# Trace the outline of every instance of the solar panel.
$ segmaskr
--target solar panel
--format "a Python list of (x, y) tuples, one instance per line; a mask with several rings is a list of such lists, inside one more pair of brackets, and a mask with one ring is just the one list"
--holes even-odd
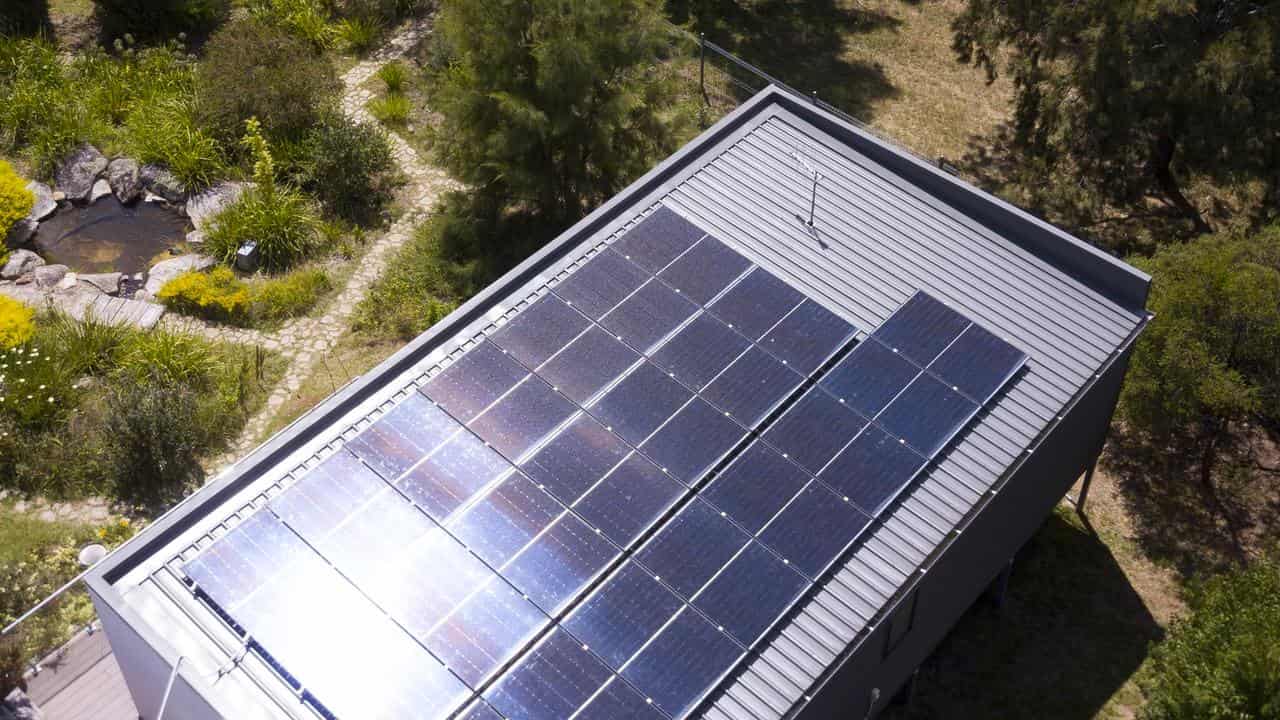
[(470, 427), (484, 440), (510, 460), (515, 461), (570, 417), (577, 408), (543, 381), (535, 377), (528, 377), (481, 415), (470, 423)]
[(781, 511), (759, 535), (760, 540), (773, 550), (791, 565), (811, 579), (817, 579), (870, 522), (871, 518), (818, 483), (811, 483), (794, 498), (788, 506)]
[(646, 362), (641, 364), (594, 404), (590, 409), (591, 413), (612, 432), (633, 445), (639, 444), (688, 401), (692, 394), (651, 363)]
[(583, 405), (592, 397), (613, 381), (622, 376), (640, 357), (636, 352), (605, 331), (593, 326), (539, 368), (539, 374), (550, 384), (573, 401)]
[(574, 515), (565, 514), (525, 547), (523, 551), (500, 570), (501, 574), (549, 615), (557, 614), (620, 553), (616, 548)]
[(822, 378), (821, 384), (823, 388), (852, 408), (867, 417), (874, 417), (920, 373), (921, 369), (872, 338), (858, 345)]
[(747, 543), (749, 537), (708, 504), (699, 499), (695, 499), (664, 525), (634, 556), (637, 561), (665, 583), (687, 598), (694, 594)]
[(309, 471), (286, 492), (278, 496), (269, 503), (271, 509), (291, 526), (307, 536), (322, 537), (334, 529), (356, 508), (386, 487), (385, 483), (353, 455), (345, 450), (339, 450), (313, 469)]
[(554, 295), (548, 294), (536, 300), (491, 336), (493, 341), (528, 368), (536, 368), (571, 341), (591, 324), (588, 319)]
[(660, 277), (686, 297), (701, 305), (706, 305), (752, 266), (750, 261), (711, 236), (706, 236), (659, 273)]
[(758, 532), (810, 479), (797, 465), (783, 458), (762, 441), (754, 441), (702, 491), (702, 496), (727, 513), (739, 525), (751, 533)]
[(614, 246), (620, 253), (650, 273), (657, 273), (683, 253), (704, 235), (704, 231), (664, 206), (659, 206), (656, 210), (624, 234)]
[(660, 709), (673, 717), (685, 717), (714, 686), (718, 680), (732, 668), (744, 651), (725, 634), (696, 612), (686, 609), (669, 624), (620, 673)]
[(921, 375), (906, 388), (879, 416), (878, 421), (885, 429), (903, 439), (926, 457), (932, 457), (941, 450), (978, 411), (979, 407), (931, 375)]
[(661, 282), (651, 280), (623, 301), (600, 320), (601, 325), (636, 350), (646, 353), (697, 312), (697, 306)]
[(642, 455), (635, 454), (615, 468), (594, 487), (574, 506), (574, 510), (587, 522), (600, 530), (610, 540), (621, 547), (627, 548), (645, 531), (651, 527), (687, 490)]
[(703, 313), (696, 317), (652, 355), (653, 363), (666, 370), (676, 379), (691, 389), (697, 391), (710, 382), (751, 346), (751, 342), (711, 315)]
[(818, 476), (835, 491), (847, 497), (867, 514), (876, 515), (928, 462), (898, 439), (873, 425), (868, 427), (843, 450)]
[(1025, 364), (1026, 355), (988, 331), (976, 325), (970, 325), (954, 342), (933, 361), (929, 370), (979, 404), (986, 404), (1017, 372)]
[(552, 288), (552, 292), (583, 314), (594, 320), (598, 320), (626, 297), (640, 287), (648, 278), (648, 273), (610, 249), (604, 249)]
[(757, 267), (744, 276), (708, 307), (712, 313), (751, 340), (757, 340), (793, 310), (805, 298), (802, 294), (769, 272)]
[(359, 457), (384, 478), (393, 480), (442, 443), (459, 428), (458, 424), (442, 410), (421, 394), (413, 394), (376, 421), (359, 435), (347, 443), (346, 448)]
[(733, 448), (746, 433), (741, 427), (700, 398), (695, 397), (641, 445), (641, 449), (666, 472), (688, 485), (695, 485), (707, 471)]
[(550, 620), (530, 602), (501, 580), (494, 578), (477, 592), (469, 596), (425, 638), (426, 646), (456, 674), (473, 689), (488, 681), (500, 667), (515, 657)]
[(469, 421), (514, 386), (528, 374), (525, 368), (491, 342), (484, 341), (471, 349), (429, 381), (423, 392), (461, 422)]
[(522, 464), (522, 469), (536, 482), (567, 506), (572, 504), (628, 454), (629, 448), (620, 438), (589, 416), (580, 415), (550, 440), (534, 455)]
[(455, 536), (489, 565), (496, 568), (504, 565), (558, 517), (563, 509), (553, 498), (537, 488), (527, 479), (518, 473), (510, 476), (450, 522), (448, 527)]
[(804, 382), (804, 378), (767, 352), (753, 345), (732, 363), (728, 368), (701, 391), (701, 396), (725, 411), (738, 422), (746, 427), (754, 429)]
[(614, 679), (575, 716), (577, 720), (662, 720), (666, 717), (648, 701), (623, 681)]
[(867, 420), (818, 387), (813, 387), (787, 410), (763, 435), (764, 439), (811, 474), (816, 474), (867, 424)]
[(854, 335), (854, 327), (814, 301), (806, 299), (764, 335), (760, 342), (761, 346), (772, 353), (795, 371), (808, 375), (817, 370), (845, 344)]
[(615, 670), (621, 669), (685, 604), (649, 573), (633, 562), (626, 562), (597, 588), (561, 625)]
[(436, 521), (443, 522), (454, 512), (472, 499), (511, 467), (500, 455), (470, 432), (460, 432), (397, 481), (396, 486)]
[(810, 585), (806, 579), (762, 545), (752, 541), (693, 599), (692, 603), (745, 647), (750, 647), (779, 618)]
[(872, 334), (878, 339), (921, 366), (926, 366), (969, 325), (970, 321), (941, 302), (924, 292), (917, 292)]
[(565, 632), (556, 629), (498, 680), (484, 696), (489, 703), (507, 717), (531, 720), (563, 720), (569, 717), (593, 695), (613, 675), (602, 663)]
[(470, 706), (459, 716), (459, 720), (505, 720), (491, 706), (481, 700), (478, 700)]

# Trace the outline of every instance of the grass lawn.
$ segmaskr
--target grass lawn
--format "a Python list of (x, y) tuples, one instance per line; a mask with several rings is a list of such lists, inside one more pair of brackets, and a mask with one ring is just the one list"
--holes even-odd
[(40, 519), (34, 514), (15, 511), (13, 502), (0, 502), (0, 566), (17, 562), (25, 558), (30, 551), (46, 548), (58, 544), (69, 537), (86, 536), (91, 532), (91, 528), (70, 522), (53, 522)]

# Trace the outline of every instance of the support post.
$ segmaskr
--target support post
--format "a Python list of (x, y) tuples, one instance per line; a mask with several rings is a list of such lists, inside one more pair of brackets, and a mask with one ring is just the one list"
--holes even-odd
[(705, 85), (705, 66), (706, 46), (705, 33), (699, 33), (700, 63), (700, 89), (706, 105), (710, 105), (709, 97)]
[(1086, 471), (1084, 477), (1079, 495), (1075, 503), (1075, 508), (1078, 515), (1084, 518), (1086, 514), (1085, 509), (1087, 497), (1089, 492), (1098, 460), (1096, 456), (1094, 460)]
[(173, 667), (167, 683), (157, 715), (156, 720), (164, 720), (165, 713), (172, 690), (174, 684), (180, 667), (186, 656), (179, 656)]

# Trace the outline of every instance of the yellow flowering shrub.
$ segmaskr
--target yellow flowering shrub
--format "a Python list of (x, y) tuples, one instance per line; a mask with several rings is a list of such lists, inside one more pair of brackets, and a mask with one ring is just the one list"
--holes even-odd
[(15, 223), (24, 218), (29, 214), (34, 203), (34, 196), (26, 187), (26, 183), (14, 170), (8, 162), (0, 160), (0, 241), (4, 238)]
[(7, 350), (23, 344), (29, 341), (34, 333), (33, 311), (21, 303), (6, 296), (0, 295), (0, 350)]
[(166, 283), (156, 297), (167, 306), (180, 312), (224, 321), (241, 322), (247, 316), (251, 303), (251, 297), (247, 286), (235, 276), (232, 270), (226, 267), (218, 267), (207, 273), (196, 271), (185, 273)]

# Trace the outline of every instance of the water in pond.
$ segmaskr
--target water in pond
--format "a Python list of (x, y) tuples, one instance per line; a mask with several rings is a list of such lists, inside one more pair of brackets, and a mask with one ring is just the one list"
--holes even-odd
[(124, 273), (140, 272), (148, 268), (152, 261), (183, 241), (188, 230), (187, 222), (174, 212), (155, 203), (140, 202), (126, 207), (113, 196), (108, 196), (87, 207), (64, 208), (39, 225), (34, 241), (39, 252), (49, 264), (64, 264), (75, 271), (85, 273), (118, 271)]

